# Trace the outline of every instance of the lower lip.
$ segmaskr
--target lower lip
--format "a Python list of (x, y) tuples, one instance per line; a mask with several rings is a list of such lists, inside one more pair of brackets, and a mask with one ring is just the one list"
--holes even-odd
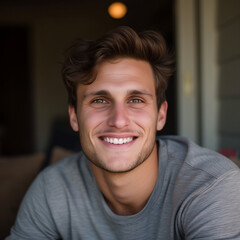
[(130, 142), (122, 144), (113, 144), (109, 142), (107, 142), (102, 139), (100, 139), (106, 146), (114, 148), (122, 148), (127, 147), (133, 144), (137, 139), (138, 138), (135, 138)]

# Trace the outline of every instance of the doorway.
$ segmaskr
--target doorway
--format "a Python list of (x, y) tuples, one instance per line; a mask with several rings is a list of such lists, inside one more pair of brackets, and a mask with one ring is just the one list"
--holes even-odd
[(32, 84), (30, 76), (29, 45), (29, 31), (27, 27), (11, 26), (2, 26), (0, 29), (0, 94), (0, 154), (5, 156), (27, 154), (33, 152), (33, 128), (32, 97)]

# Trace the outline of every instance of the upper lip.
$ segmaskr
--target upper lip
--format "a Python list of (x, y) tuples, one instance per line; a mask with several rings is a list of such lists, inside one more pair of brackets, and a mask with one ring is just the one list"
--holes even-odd
[(128, 137), (132, 138), (137, 137), (137, 135), (132, 133), (105, 133), (103, 134), (102, 134), (98, 137), (103, 138), (107, 138), (105, 137), (112, 138), (130, 138)]

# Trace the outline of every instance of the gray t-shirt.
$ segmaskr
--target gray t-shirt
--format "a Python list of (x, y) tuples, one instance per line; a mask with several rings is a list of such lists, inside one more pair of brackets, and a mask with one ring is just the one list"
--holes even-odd
[(159, 142), (159, 176), (155, 187), (146, 205), (139, 213), (129, 216), (120, 216), (113, 213), (106, 203), (98, 187), (90, 168), (89, 163), (85, 156), (81, 153), (71, 156), (48, 168), (41, 172), (29, 189), (21, 205), (15, 225), (8, 240), (25, 239), (38, 240), (38, 239), (91, 240), (99, 239), (106, 240), (146, 240), (159, 239), (163, 240), (194, 239), (208, 240), (225, 239), (240, 239), (240, 169), (229, 160), (214, 152), (200, 147), (185, 138), (177, 137), (160, 137)]

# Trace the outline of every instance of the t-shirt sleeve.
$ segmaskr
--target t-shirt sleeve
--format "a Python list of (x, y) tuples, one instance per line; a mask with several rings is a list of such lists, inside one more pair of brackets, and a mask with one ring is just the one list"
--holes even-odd
[(223, 240), (229, 239), (233, 240), (240, 239), (240, 171), (234, 170), (218, 179), (212, 184), (193, 196), (184, 207), (181, 218), (184, 239), (190, 240), (195, 239), (200, 239)]
[(55, 239), (59, 239), (59, 237), (51, 214), (51, 210), (48, 205), (47, 198), (47, 192), (46, 185), (44, 181), (44, 172), (39, 174), (39, 175), (32, 184), (28, 190), (21, 204), (17, 217), (15, 224), (12, 228), (10, 236), (5, 239), (8, 240), (15, 240), (19, 239), (23, 240), (32, 239), (30, 240)]

